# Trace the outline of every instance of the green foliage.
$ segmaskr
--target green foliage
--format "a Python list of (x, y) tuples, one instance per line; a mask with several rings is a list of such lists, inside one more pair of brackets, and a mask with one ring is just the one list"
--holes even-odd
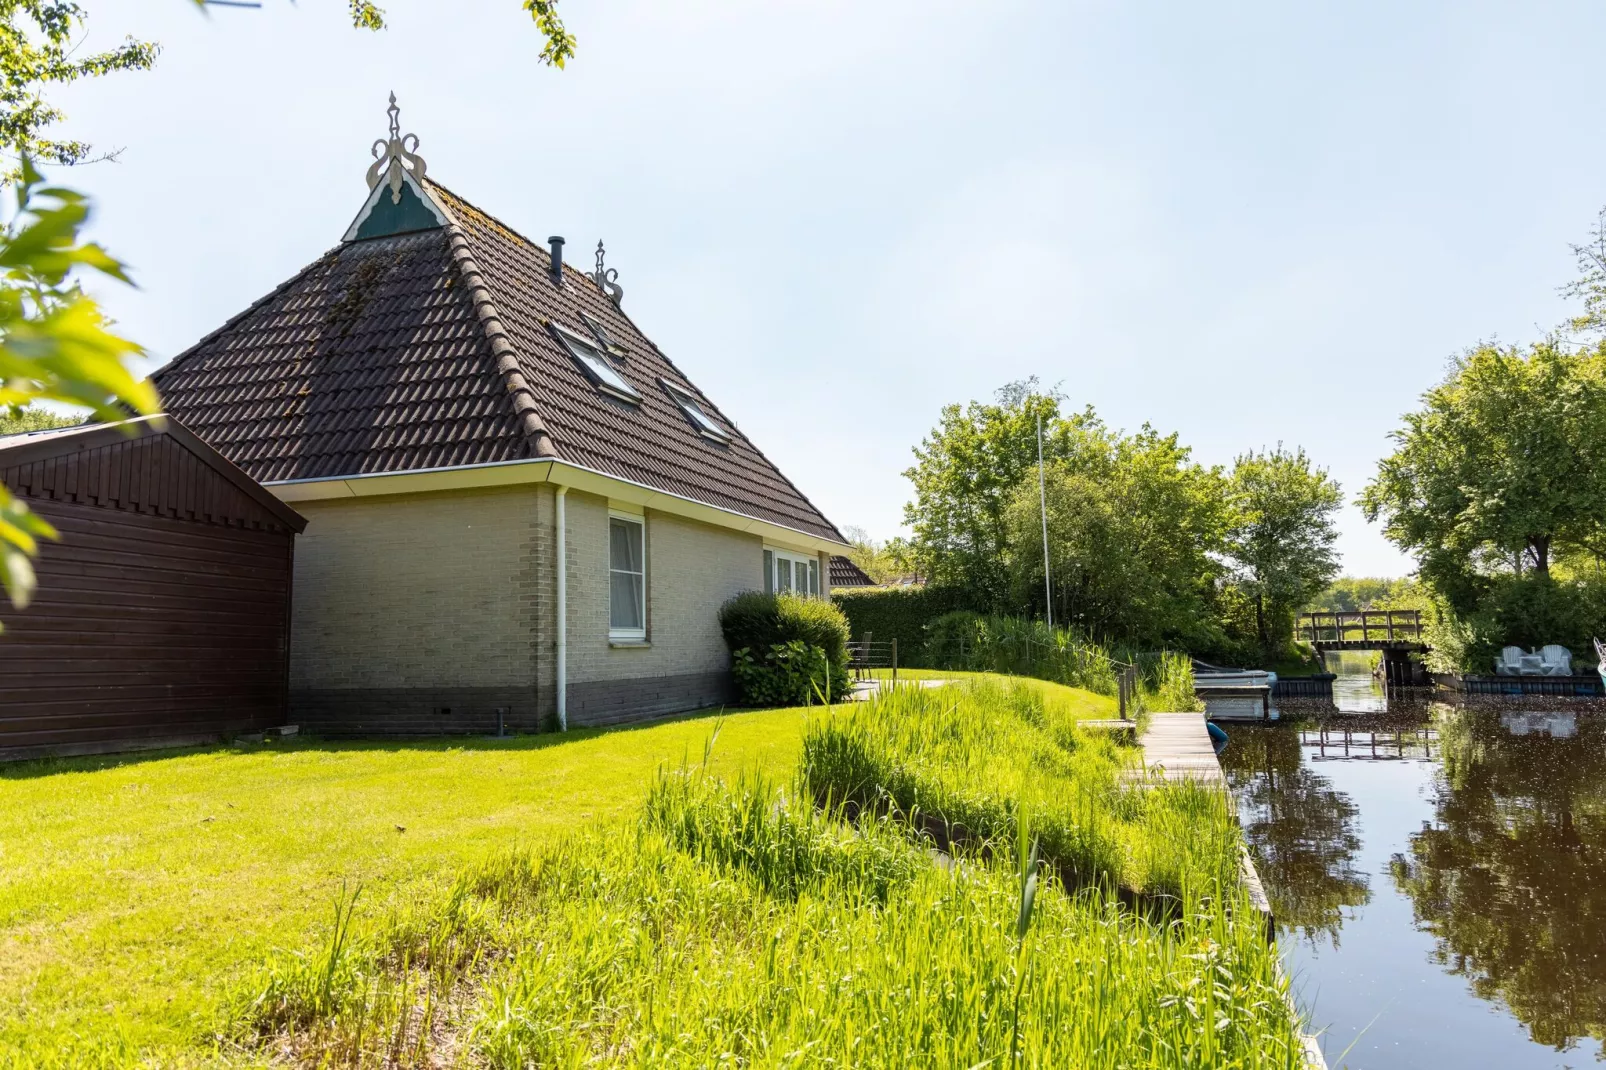
[(22, 406), (10, 411), (0, 410), (0, 436), (24, 433), (70, 426), (81, 422), (79, 417), (64, 416), (36, 406)]
[(965, 588), (986, 609), (1002, 607), (1010, 594), (1009, 549), (1006, 512), (1017, 488), (1028, 475), (1035, 475), (1038, 455), (1037, 426), (1041, 418), (1046, 459), (1060, 460), (1091, 413), (1066, 420), (1059, 418), (1059, 396), (1039, 394), (1035, 378), (1002, 387), (994, 404), (948, 405), (942, 411), (939, 424), (914, 451), (917, 463), (903, 474), (913, 482), (915, 498), (905, 509), (905, 522), (913, 529), (915, 552), (921, 571), (933, 585)]
[[(54, 140), (44, 131), (63, 117), (63, 113), (44, 99), (45, 88), (121, 71), (150, 69), (160, 49), (154, 44), (128, 39), (113, 49), (79, 56), (80, 34), (86, 15), (82, 5), (71, 0), (0, 0), (0, 143), (14, 159), (33, 158), (65, 166), (89, 161), (94, 149), (87, 143), (74, 140)], [(19, 171), (6, 174), (3, 181), (15, 181)]]
[(734, 596), (720, 608), (719, 619), (726, 642), (733, 655), (733, 669), (744, 703), (752, 705), (804, 704), (810, 701), (816, 687), (831, 701), (839, 701), (849, 692), (848, 623), (841, 610), (828, 601), (785, 592), (777, 594), (753, 591)]
[(1134, 436), (1111, 433), (1088, 412), (1065, 440), (1064, 458), (1047, 467), (1042, 494), (1035, 477), (1020, 482), (1010, 497), (1006, 518), (1014, 605), (1041, 611), (1044, 605), (1041, 498), (1047, 495), (1048, 537), (1054, 592), (1053, 619), (1097, 637), (1154, 645), (1177, 642), (1206, 647), (1218, 638), (1207, 610), (1207, 597), (1220, 570), (1213, 557), (1222, 547), (1228, 521), (1220, 473), (1193, 463), (1176, 435), (1163, 436), (1146, 426)]
[[(521, 6), (531, 17), (543, 39), (543, 47), (538, 57), (539, 62), (561, 68), (575, 55), (576, 40), (567, 30), (558, 13), (558, 0), (521, 0)], [(384, 10), (371, 0), (348, 0), (353, 24), (358, 28), (381, 31), (386, 25)]]
[(1334, 580), (1303, 607), (1304, 612), (1355, 612), (1365, 610), (1420, 608), (1427, 598), (1427, 593), (1418, 580), (1410, 577), (1399, 578), (1355, 577), (1344, 576)]
[(847, 557), (876, 583), (885, 584), (918, 576), (912, 545), (900, 537), (884, 542), (874, 540), (861, 528), (849, 526), (843, 530), (851, 545)]
[(943, 614), (976, 608), (972, 591), (958, 587), (910, 586), (884, 589), (841, 589), (832, 591), (832, 600), (842, 611), (849, 623), (849, 635), (856, 641), (871, 636), (875, 642), (897, 641), (901, 666), (929, 665), (924, 659), (928, 623)]
[[(70, 190), (46, 186), (27, 157), (22, 160), (14, 215), (0, 231), (0, 410), (19, 420), (25, 406), (39, 398), (86, 406), (100, 419), (122, 419), (124, 405), (140, 413), (156, 412), (160, 403), (150, 383), (136, 378), (126, 362), (141, 352), (137, 345), (108, 331), (96, 304), (78, 290), (74, 274), (93, 271), (127, 283), (125, 267), (96, 244), (83, 242), (79, 234), (89, 215), (85, 198)], [(31, 561), (40, 539), (57, 537), (52, 527), (0, 486), (0, 585), (18, 608), (28, 605), (36, 583)]]
[(1418, 559), (1421, 576), (1461, 614), (1475, 609), (1485, 577), (1499, 573), (1548, 572), (1554, 553), (1569, 548), (1601, 556), (1606, 547), (1606, 342), (1579, 351), (1549, 338), (1526, 349), (1483, 345), (1457, 358), (1445, 380), (1424, 395), (1422, 409), (1405, 416), (1405, 427), (1394, 434), (1397, 450), (1379, 463), (1378, 474), (1360, 498), (1368, 520), (1383, 520), (1387, 537)]
[(1237, 458), (1228, 483), (1233, 515), (1226, 551), (1236, 567), (1238, 585), (1254, 601), (1258, 644), (1262, 657), (1275, 657), (1289, 646), (1294, 632), (1294, 613), (1332, 581), (1339, 571), (1334, 516), (1344, 501), (1338, 484), (1311, 462), (1302, 449), (1289, 451), (1280, 446), (1276, 450), (1247, 453)]
[(843, 671), (832, 675), (830, 664), (823, 649), (800, 640), (792, 640), (756, 650), (744, 646), (732, 652), (732, 672), (742, 705), (761, 707), (811, 705), (822, 696), (834, 702), (844, 698), (849, 688)]

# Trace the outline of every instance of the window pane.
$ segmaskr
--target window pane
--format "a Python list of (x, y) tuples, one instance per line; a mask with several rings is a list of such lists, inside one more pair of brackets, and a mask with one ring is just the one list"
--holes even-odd
[(611, 517), (610, 524), (610, 565), (612, 569), (639, 573), (643, 571), (642, 564), (642, 525)]
[(580, 341), (564, 335), (563, 340), (571, 352), (584, 366), (592, 377), (610, 388), (626, 394), (633, 398), (639, 396), (632, 386), (628, 383), (597, 349)]
[(622, 572), (612, 572), (611, 576), (610, 607), (610, 628), (615, 629), (641, 630), (645, 628), (643, 599), (644, 589), (643, 576)]
[(773, 593), (775, 581), (774, 572), (775, 563), (773, 551), (763, 550), (764, 578), (764, 589), (766, 593)]
[(783, 558), (777, 558), (777, 589), (783, 591), (792, 589), (792, 564), (790, 560)]
[(819, 596), (819, 567), (817, 561), (812, 561), (808, 563), (809, 585), (809, 593), (815, 596)]

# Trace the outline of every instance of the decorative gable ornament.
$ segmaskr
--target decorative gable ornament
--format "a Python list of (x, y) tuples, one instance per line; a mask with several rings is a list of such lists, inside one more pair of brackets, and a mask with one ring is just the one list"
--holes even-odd
[(427, 164), (417, 153), (419, 139), (416, 134), (400, 135), (399, 108), (393, 90), (389, 95), (389, 139), (376, 139), (371, 150), (376, 160), (367, 173), (367, 185), (371, 191), (383, 180), (390, 186), (392, 203), (399, 204), (401, 200), (405, 169), (416, 180), (422, 180), (426, 176)]
[(448, 215), (425, 181), (428, 166), (418, 153), (419, 139), (415, 134), (400, 134), (399, 108), (393, 91), (389, 97), (389, 137), (375, 140), (371, 149), (376, 161), (368, 169), (366, 179), (370, 193), (363, 207), (343, 237), (347, 242), (416, 232), (446, 226), (450, 221)]
[(616, 268), (604, 268), (605, 251), (603, 240), (598, 241), (595, 260), (595, 271), (589, 275), (600, 291), (618, 307), (622, 306), (623, 288), (617, 282), (618, 272)]

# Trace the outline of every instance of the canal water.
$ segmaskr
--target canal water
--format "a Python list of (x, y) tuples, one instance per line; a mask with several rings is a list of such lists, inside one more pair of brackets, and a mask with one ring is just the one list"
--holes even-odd
[(1599, 1065), (1606, 1028), (1606, 706), (1590, 700), (1505, 700), (1520, 704), (1462, 707), (1383, 694), (1363, 658), (1351, 656), (1336, 664), (1335, 711), (1265, 726), (1234, 725), (1222, 761), (1239, 801), (1243, 826), (1277, 918), (1279, 944), (1303, 1005), (1310, 1009), (1330, 1066), (1374, 1070), (1434, 1067), (1549, 1068)]

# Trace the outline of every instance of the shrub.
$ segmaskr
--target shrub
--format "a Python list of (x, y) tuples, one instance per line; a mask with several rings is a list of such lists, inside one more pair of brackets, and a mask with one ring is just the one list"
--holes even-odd
[(845, 614), (852, 638), (861, 640), (868, 632), (877, 641), (897, 640), (901, 665), (933, 667), (924, 656), (927, 623), (953, 611), (979, 609), (971, 593), (960, 589), (928, 586), (874, 589), (841, 589), (833, 592), (833, 600)]
[(832, 701), (839, 701), (850, 692), (847, 622), (840, 609), (829, 602), (785, 592), (777, 594), (753, 591), (736, 595), (722, 606), (719, 614), (722, 631), (733, 656), (733, 672), (743, 704), (751, 705), (801, 705), (815, 698), (815, 686)]

